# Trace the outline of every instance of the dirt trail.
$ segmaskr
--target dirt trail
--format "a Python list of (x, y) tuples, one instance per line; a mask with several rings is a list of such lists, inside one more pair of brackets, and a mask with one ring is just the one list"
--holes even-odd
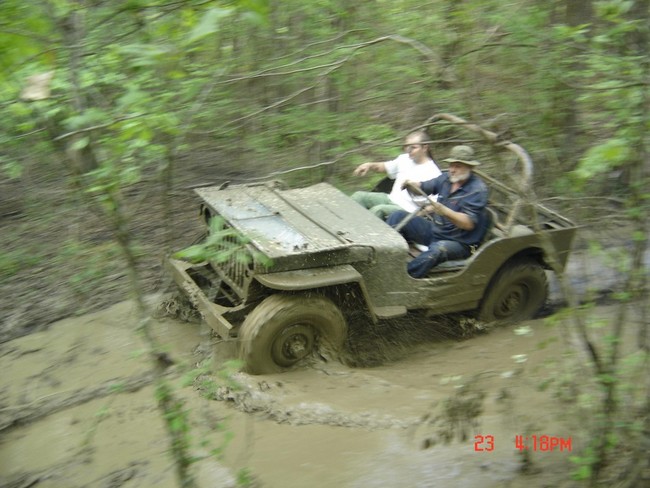
[[(550, 378), (559, 378), (563, 370), (558, 358), (566, 349), (555, 330), (539, 320), (513, 327), (496, 329), (464, 341), (431, 337), (414, 346), (391, 345), (389, 341), (374, 345), (390, 355), (390, 360), (374, 367), (354, 368), (335, 362), (318, 362), (305, 369), (279, 375), (255, 376), (235, 373), (233, 383), (195, 369), (205, 358), (205, 338), (199, 325), (166, 319), (155, 321), (155, 331), (175, 362), (168, 374), (190, 409), (196, 454), (207, 456), (212, 449), (222, 449), (223, 456), (196, 463), (200, 486), (235, 486), (238, 476), (266, 487), (382, 487), (445, 486), (456, 487), (525, 486), (560, 485), (571, 468), (568, 449), (524, 454), (515, 449), (515, 435), (544, 435), (570, 439), (573, 452), (584, 442), (561, 415), (568, 405), (551, 391), (562, 392), (559, 382), (543, 385)], [(166, 436), (155, 403), (143, 341), (134, 331), (136, 320), (132, 304), (122, 303), (96, 313), (60, 321), (47, 330), (5, 343), (0, 350), (0, 428), (0, 485), (10, 487), (176, 487)]]

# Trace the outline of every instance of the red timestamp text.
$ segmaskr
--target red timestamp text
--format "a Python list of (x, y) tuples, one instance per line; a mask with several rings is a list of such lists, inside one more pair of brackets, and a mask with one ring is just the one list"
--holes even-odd
[(572, 452), (572, 437), (565, 438), (556, 436), (542, 435), (531, 435), (527, 436), (521, 435), (515, 435), (515, 448), (521, 451), (528, 451), (551, 452), (556, 451), (565, 452), (563, 451)]
[[(565, 437), (543, 435), (515, 435), (515, 448), (520, 451), (549, 452), (559, 451), (560, 452), (572, 452), (572, 437), (563, 438)], [(492, 435), (474, 435), (474, 451), (479, 452), (490, 452), (495, 450), (495, 437)]]
[(474, 451), (479, 452), (489, 452), (494, 450), (495, 446), (495, 440), (493, 435), (474, 435)]

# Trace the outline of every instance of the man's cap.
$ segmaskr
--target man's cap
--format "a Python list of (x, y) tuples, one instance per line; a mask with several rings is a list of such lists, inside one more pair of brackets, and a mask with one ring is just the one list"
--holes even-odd
[(465, 145), (458, 145), (453, 147), (448, 158), (444, 159), (443, 162), (450, 163), (457, 162), (465, 164), (471, 166), (478, 166), (482, 163), (473, 159), (474, 157), (474, 153), (473, 149), (469, 146)]

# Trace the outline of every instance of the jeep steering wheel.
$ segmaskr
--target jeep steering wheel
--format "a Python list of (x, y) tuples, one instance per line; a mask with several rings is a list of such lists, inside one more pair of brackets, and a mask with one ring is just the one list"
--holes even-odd
[[(420, 207), (415, 210), (403, 218), (398, 224), (395, 228), (396, 231), (399, 231), (423, 209), (425, 207)], [(423, 196), (427, 197), (427, 205), (429, 197), (422, 189), (409, 183), (410, 182), (405, 182), (405, 184), (412, 193), (416, 193)]]

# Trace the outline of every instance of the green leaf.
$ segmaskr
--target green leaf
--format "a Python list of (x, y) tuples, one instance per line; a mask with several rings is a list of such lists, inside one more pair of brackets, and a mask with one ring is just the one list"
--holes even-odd
[(269, 12), (269, 0), (240, 0), (240, 6), (244, 9), (257, 14), (263, 17), (267, 17)]
[(176, 259), (186, 260), (193, 263), (198, 263), (206, 260), (206, 251), (205, 246), (201, 245), (194, 245), (189, 247), (175, 253), (172, 256)]
[(64, 120), (63, 122), (67, 129), (72, 131), (81, 129), (96, 124), (108, 122), (109, 120), (108, 114), (96, 108), (91, 108), (78, 115), (72, 116)]
[(603, 385), (614, 384), (617, 380), (617, 378), (613, 375), (607, 373), (603, 373), (603, 374), (598, 375), (598, 377), (600, 381)]
[(631, 300), (632, 298), (632, 294), (628, 291), (620, 291), (614, 293), (613, 296), (616, 300), (623, 302), (627, 302)]
[(75, 150), (80, 150), (88, 146), (90, 142), (90, 141), (89, 137), (83, 137), (78, 139), (72, 144), (71, 149), (77, 151)]
[(21, 102), (17, 102), (8, 105), (8, 113), (10, 113), (16, 117), (27, 117), (31, 115), (32, 111), (28, 104)]
[(629, 148), (629, 142), (623, 139), (617, 138), (612, 138), (603, 143), (589, 149), (580, 162), (574, 173), (580, 180), (587, 180), (595, 176), (611, 170), (627, 162), (630, 158), (631, 152)]
[(134, 184), (140, 181), (140, 171), (139, 167), (135, 166), (131, 166), (124, 169), (121, 173), (121, 180), (124, 184), (129, 185)]
[(149, 98), (145, 92), (141, 91), (139, 87), (134, 85), (130, 86), (125, 94), (117, 100), (117, 107), (123, 107), (128, 110), (132, 110), (134, 106), (135, 107), (141, 106), (149, 101)]
[(218, 22), (221, 19), (231, 14), (231, 9), (216, 8), (216, 7), (208, 10), (203, 17), (197, 26), (193, 29), (185, 43), (188, 44), (192, 44), (198, 40), (215, 33), (219, 30)]
[(578, 480), (585, 480), (589, 478), (591, 474), (591, 470), (590, 466), (586, 465), (582, 465), (579, 469), (575, 471), (572, 477), (573, 479)]
[(18, 163), (13, 161), (9, 162), (5, 162), (1, 160), (2, 164), (2, 169), (7, 176), (11, 179), (15, 179), (19, 178), (22, 174), (23, 170), (23, 166)]
[(119, 48), (119, 52), (125, 55), (130, 59), (130, 63), (132, 67), (137, 67), (141, 68), (148, 67), (154, 67), (163, 62), (171, 56), (173, 50), (170, 46), (163, 44), (133, 44)]

